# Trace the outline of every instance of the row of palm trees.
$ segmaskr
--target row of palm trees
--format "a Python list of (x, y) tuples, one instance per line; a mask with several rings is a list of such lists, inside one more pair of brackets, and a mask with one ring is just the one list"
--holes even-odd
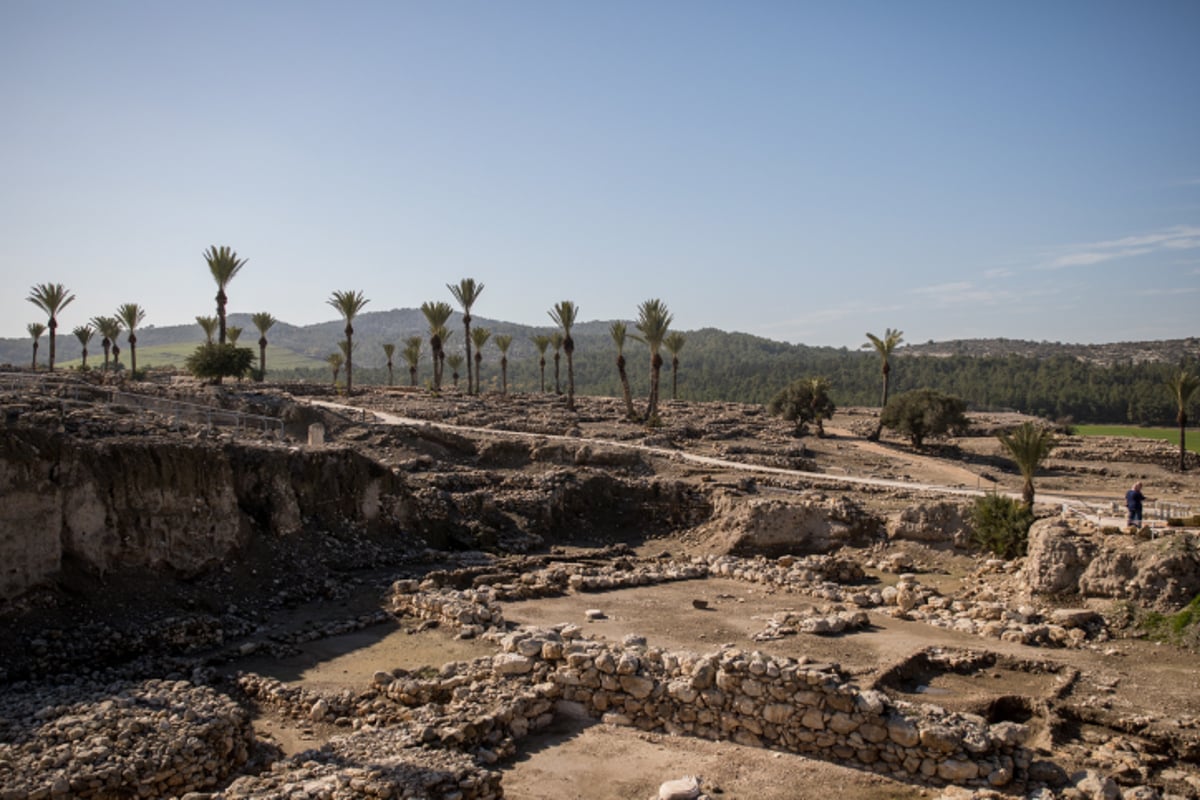
[[(672, 316), (662, 300), (652, 299), (639, 305), (636, 326), (641, 335), (635, 338), (648, 346), (651, 356), (651, 388), (646, 411), (639, 419), (652, 420), (657, 416), (659, 397), (659, 375), (664, 362), (660, 351), (665, 347), (672, 355), (673, 378), (672, 397), (677, 396), (678, 355), (686, 340), (682, 333), (669, 331)], [(551, 335), (537, 334), (531, 339), (539, 353), (541, 388), (545, 391), (546, 350), (553, 344), (555, 348), (555, 388), (560, 393), (559, 352), (565, 354), (567, 362), (567, 408), (575, 410), (574, 342), (572, 331), (579, 314), (579, 306), (572, 301), (563, 299), (547, 312), (558, 329)], [(481, 386), (482, 350), (493, 334), (486, 328), (471, 328), (471, 311), (484, 289), (484, 284), (466, 277), (457, 284), (446, 285), (461, 307), (464, 327), (468, 393), (479, 393)], [(420, 308), (428, 326), (429, 344), (433, 369), (432, 388), (437, 393), (443, 386), (445, 364), (450, 363), (456, 385), (460, 361), (446, 355), (446, 344), (454, 333), (446, 326), (455, 310), (446, 301), (426, 301)], [(327, 357), (335, 381), (345, 368), (347, 395), (353, 392), (353, 320), (370, 301), (360, 290), (338, 290), (326, 302), (343, 317), (345, 338), (339, 345), (339, 351)], [(628, 333), (624, 322), (616, 322), (611, 332), (618, 351), (617, 362), (629, 417), (635, 418), (625, 366), (624, 347)], [(415, 386), (422, 339), (418, 336), (407, 339), (402, 355), (409, 367), (411, 384)], [(513, 336), (498, 333), (493, 339), (501, 353), (502, 394), (507, 394), (507, 355)], [(387, 360), (389, 383), (394, 382), (395, 343), (384, 343), (382, 347)]]
[[(123, 329), (128, 331), (127, 341), (130, 349), (131, 371), (136, 373), (136, 329), (144, 321), (145, 311), (138, 303), (126, 303), (119, 306), (113, 316), (95, 316), (86, 324), (75, 327), (72, 332), (80, 343), (82, 350), (82, 366), (87, 367), (88, 346), (97, 333), (102, 337), (101, 343), (105, 353), (104, 368), (108, 370), (111, 357), (114, 364), (118, 363), (120, 351), (117, 338)], [(26, 328), (33, 340), (33, 369), (37, 369), (37, 356), (41, 334), (49, 332), (48, 370), (53, 373), (56, 360), (56, 343), (59, 313), (77, 298), (62, 283), (46, 283), (33, 286), (27, 299), (48, 315), (48, 324), (30, 323)]]

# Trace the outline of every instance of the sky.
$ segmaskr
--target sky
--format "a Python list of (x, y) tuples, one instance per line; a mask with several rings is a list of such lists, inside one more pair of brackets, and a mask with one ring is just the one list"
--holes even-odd
[(452, 299), (445, 285), (469, 276), (485, 284), (473, 316), (550, 327), (548, 310), (562, 299), (577, 303), (580, 321), (635, 318), (640, 301), (664, 299), (679, 330), (713, 327), (802, 344), (858, 348), (867, 333), (897, 327), (909, 342), (987, 337), (1090, 343), (1200, 336), (1200, 3), (1193, 0), (822, 1), (634, 0), (337, 1), (0, 0), (0, 337), (27, 337), (26, 324), (46, 319), (26, 298), (34, 283), (62, 283), (77, 296), (59, 317), (61, 333), (130, 301), (146, 309), (145, 326), (182, 324), (215, 312), (215, 286), (202, 255), (210, 245), (228, 245), (248, 261), (228, 289), (230, 313), (264, 311), (297, 326), (338, 318), (326, 301), (334, 290), (363, 291), (369, 313)]

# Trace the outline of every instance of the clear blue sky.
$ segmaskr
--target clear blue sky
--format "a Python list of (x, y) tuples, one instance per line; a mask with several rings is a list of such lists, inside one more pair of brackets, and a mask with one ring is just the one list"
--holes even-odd
[(1071, 342), (1174, 338), (1200, 334), (1200, 5), (1196, 0), (940, 2), (654, 2), (401, 2), (0, 0), (0, 336), (20, 338), (41, 313), (25, 299), (32, 283), (62, 282), (78, 296), (60, 319), (65, 331), (126, 301), (144, 306), (147, 325), (179, 324), (213, 312), (215, 288), (201, 254), (210, 245), (230, 245), (249, 262), (229, 288), (230, 312), (266, 311), (297, 325), (336, 318), (326, 301), (333, 289), (362, 289), (376, 312), (450, 297), (444, 285), (470, 275), (487, 285), (474, 314), (543, 326), (555, 301), (574, 299), (584, 320), (630, 318), (644, 298), (665, 299), (681, 330), (712, 326), (807, 344), (859, 347), (866, 332), (900, 327), (909, 342), (992, 336)]

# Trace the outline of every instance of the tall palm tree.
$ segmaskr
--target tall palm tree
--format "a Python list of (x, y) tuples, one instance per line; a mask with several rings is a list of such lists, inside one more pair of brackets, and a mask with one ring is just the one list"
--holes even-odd
[(657, 415), (660, 373), (663, 361), (660, 351), (666, 337), (673, 318), (664, 302), (658, 299), (650, 299), (640, 304), (638, 308), (639, 316), (635, 326), (641, 334), (639, 338), (647, 344), (651, 355), (650, 390), (645, 420), (652, 423)]
[(218, 329), (218, 343), (224, 345), (227, 339), (226, 316), (227, 295), (225, 291), (230, 281), (236, 276), (247, 260), (239, 258), (235, 252), (227, 246), (210, 246), (203, 255), (208, 265), (211, 274), (218, 287), (218, 292), (215, 298), (217, 307)]
[(265, 379), (266, 369), (266, 350), (268, 343), (267, 334), (270, 329), (278, 321), (268, 312), (257, 312), (251, 316), (251, 321), (258, 331), (260, 335), (258, 342), (260, 353), (260, 366), (258, 379), (261, 383)]
[(128, 332), (127, 340), (129, 344), (131, 364), (130, 376), (136, 379), (136, 345), (137, 341), (136, 332), (136, 327), (144, 320), (145, 312), (137, 303), (125, 303), (117, 308), (116, 313), (117, 318)]
[(1186, 471), (1186, 447), (1185, 443), (1186, 427), (1188, 419), (1187, 408), (1192, 396), (1200, 387), (1200, 377), (1182, 368), (1178, 373), (1168, 379), (1167, 384), (1177, 404), (1177, 422), (1180, 428), (1180, 438), (1179, 467), (1181, 472)]
[[(882, 388), (881, 417), (883, 408), (887, 406), (889, 385), (890, 365), (890, 358), (893, 352), (903, 341), (903, 332), (897, 329), (887, 328), (882, 338), (866, 332), (869, 341), (861, 346), (865, 349), (874, 348), (881, 358)], [(878, 441), (882, 430), (881, 422), (868, 438), (873, 441)]]
[(636, 413), (633, 407), (630, 386), (626, 369), (626, 360), (623, 351), (627, 336), (627, 325), (621, 321), (614, 321), (610, 327), (610, 334), (617, 348), (617, 356), (616, 363), (622, 386), (623, 396), (626, 408), (626, 418), (632, 420), (636, 418)]
[(81, 344), (81, 350), (82, 362), (81, 369), (87, 371), (88, 346), (95, 333), (94, 329), (89, 325), (86, 324), (73, 328), (73, 334)]
[(561, 352), (564, 342), (564, 338), (561, 331), (555, 331), (550, 336), (551, 340), (551, 344), (554, 348), (555, 386), (555, 392), (558, 396), (562, 394), (560, 379), (560, 362)]
[[(462, 366), (464, 362), (463, 354), (455, 353), (447, 356), (446, 361), (452, 371), (452, 379), (456, 390), (458, 387), (460, 375), (459, 370)], [(468, 377), (471, 371), (468, 368)]]
[(427, 301), (421, 305), (421, 310), (426, 319), (430, 336), (430, 346), (434, 369), (433, 386), (434, 391), (441, 391), (442, 365), (444, 339), (442, 335), (446, 329), (446, 324), (453, 312), (452, 306), (443, 301)]
[(491, 336), (491, 331), (483, 327), (478, 327), (472, 331), (472, 337), (475, 348), (474, 356), (475, 384), (477, 392), (481, 391), (481, 381), (480, 377), (482, 358), (482, 351), (484, 346)]
[(502, 391), (502, 396), (507, 396), (507, 373), (508, 359), (507, 355), (513, 339), (512, 335), (502, 334), (495, 335), (495, 342), (501, 353)]
[[(341, 352), (329, 354), (325, 359), (327, 364), (331, 367), (332, 373), (332, 384), (336, 386), (340, 371), (345, 359)], [(344, 344), (344, 342), (339, 344)]]
[(121, 329), (121, 322), (114, 317), (99, 316), (92, 318), (91, 323), (102, 337), (101, 343), (104, 353), (104, 369), (108, 372), (110, 359), (112, 353)]
[(545, 393), (545, 381), (546, 351), (551, 342), (551, 337), (543, 334), (532, 336), (532, 340), (539, 354), (540, 380), (540, 392)]
[(562, 350), (566, 354), (568, 373), (568, 392), (567, 409), (575, 410), (574, 394), (575, 393), (573, 363), (574, 341), (571, 335), (571, 330), (578, 315), (578, 306), (570, 300), (562, 300), (548, 312), (552, 320), (562, 329), (563, 337)]
[(345, 321), (344, 331), (346, 338), (345, 358), (346, 378), (346, 395), (351, 396), (353, 391), (352, 386), (353, 319), (369, 301), (361, 291), (346, 290), (333, 292), (327, 303), (341, 314)]
[(217, 333), (219, 322), (218, 318), (214, 316), (198, 316), (194, 319), (202, 329), (206, 339), (206, 343), (210, 345), (214, 343), (214, 340)]
[(1022, 495), (1023, 501), (1027, 508), (1032, 509), (1034, 498), (1033, 478), (1040, 464), (1056, 444), (1055, 438), (1051, 431), (1037, 426), (1028, 421), (1010, 432), (996, 435), (1004, 450), (1014, 462), (1024, 479)]
[(663, 346), (672, 357), (672, 400), (677, 400), (677, 381), (679, 366), (679, 360), (678, 356), (686, 341), (686, 337), (680, 332), (672, 331), (663, 339)]
[(410, 380), (410, 385), (415, 388), (418, 384), (417, 377), (420, 353), (423, 342), (421, 336), (413, 336), (406, 339), (402, 355), (409, 368)]
[(44, 283), (36, 285), (31, 288), (28, 300), (48, 315), (49, 349), (48, 370), (53, 373), (56, 359), (56, 334), (58, 325), (57, 314), (76, 298), (61, 284)]
[(382, 348), (386, 357), (386, 365), (388, 372), (388, 387), (394, 386), (394, 365), (395, 343), (382, 343)]
[(39, 339), (47, 331), (47, 326), (41, 323), (28, 323), (27, 330), (32, 339), (32, 356), (31, 369), (36, 371), (37, 367), (37, 355), (39, 347)]
[[(462, 278), (457, 286), (446, 284), (448, 288), (462, 309), (465, 339), (466, 361), (469, 366), (472, 359), (471, 346), (472, 342), (470, 325), (472, 320), (470, 315), (472, 307), (484, 289), (484, 283), (478, 283), (472, 278)], [(468, 394), (478, 393), (478, 385), (473, 388), (469, 369), (468, 372)]]

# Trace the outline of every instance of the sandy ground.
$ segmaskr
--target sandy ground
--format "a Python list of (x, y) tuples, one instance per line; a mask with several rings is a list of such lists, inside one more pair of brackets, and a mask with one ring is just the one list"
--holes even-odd
[[(1078, 671), (1066, 700), (1106, 708), (1114, 714), (1142, 712), (1170, 717), (1200, 716), (1200, 667), (1193, 652), (1138, 640), (1112, 641), (1081, 650), (1041, 649), (990, 640), (873, 613), (869, 630), (838, 637), (797, 636), (759, 644), (751, 639), (774, 613), (820, 605), (812, 598), (729, 580), (712, 579), (596, 594), (577, 595), (507, 604), (507, 619), (540, 626), (575, 621), (591, 635), (617, 641), (631, 633), (645, 636), (651, 646), (707, 652), (728, 644), (750, 650), (837, 663), (863, 686), (874, 685), (891, 668), (930, 646), (990, 651), (1013, 663), (1043, 665), (1033, 668), (1000, 667), (965, 676), (937, 674), (922, 686), (887, 687), (896, 696), (981, 713), (994, 699), (1012, 695), (1042, 699), (1061, 689), (1062, 676)], [(522, 742), (518, 758), (503, 767), (507, 797), (598, 800), (654, 797), (661, 782), (686, 775), (703, 775), (705, 788), (717, 798), (913, 798), (937, 796), (938, 791), (818, 760), (735, 745), (649, 733), (564, 716), (554, 727)], [(805, 451), (821, 473), (971, 490), (1020, 492), (1021, 478), (1001, 456), (998, 441), (988, 436), (959, 439), (919, 452), (886, 435), (878, 444), (861, 438), (861, 416), (842, 413), (827, 426), (828, 437), (803, 439)], [(306, 645), (301, 655), (281, 661), (260, 659), (235, 666), (323, 689), (362, 689), (377, 669), (430, 667), (491, 652), (487, 644), (459, 642), (439, 629), (413, 634), (399, 626), (383, 626)], [(1041, 497), (1085, 499), (1099, 507), (1119, 500), (1133, 479), (1146, 480), (1149, 495), (1200, 507), (1200, 480), (1159, 466), (1137, 463), (1053, 462), (1036, 480)], [(501, 435), (513, 435), (511, 399), (497, 411), (481, 400), (460, 401), (455, 413), (424, 397), (389, 398), (388, 412), (481, 428), (503, 424)], [(686, 452), (721, 458), (736, 445), (795, 450), (797, 443), (785, 424), (755, 416), (745, 436), (689, 443)], [(258, 727), (287, 753), (313, 746), (341, 731), (293, 723), (264, 715)], [(647, 432), (606, 413), (582, 413), (572, 437), (605, 439), (635, 445)], [(916, 555), (934, 569), (921, 577), (948, 595), (960, 588), (973, 560), (930, 550)], [(710, 480), (734, 477), (718, 467), (655, 457), (655, 471), (687, 480)], [(682, 539), (641, 543), (643, 556), (662, 550), (687, 551)], [(744, 409), (709, 409), (704, 413), (737, 422)], [(535, 419), (537, 407), (553, 414), (553, 400), (533, 398), (528, 419)], [(675, 421), (689, 405), (667, 403), (664, 417)], [(588, 623), (586, 610), (602, 609), (605, 619)], [(891, 501), (885, 493), (864, 501), (885, 506)], [(1101, 730), (1080, 734), (1098, 741), (1112, 733)], [(693, 599), (707, 600), (707, 610), (693, 608)], [(1050, 737), (1043, 729), (1038, 741), (1049, 749)]]

